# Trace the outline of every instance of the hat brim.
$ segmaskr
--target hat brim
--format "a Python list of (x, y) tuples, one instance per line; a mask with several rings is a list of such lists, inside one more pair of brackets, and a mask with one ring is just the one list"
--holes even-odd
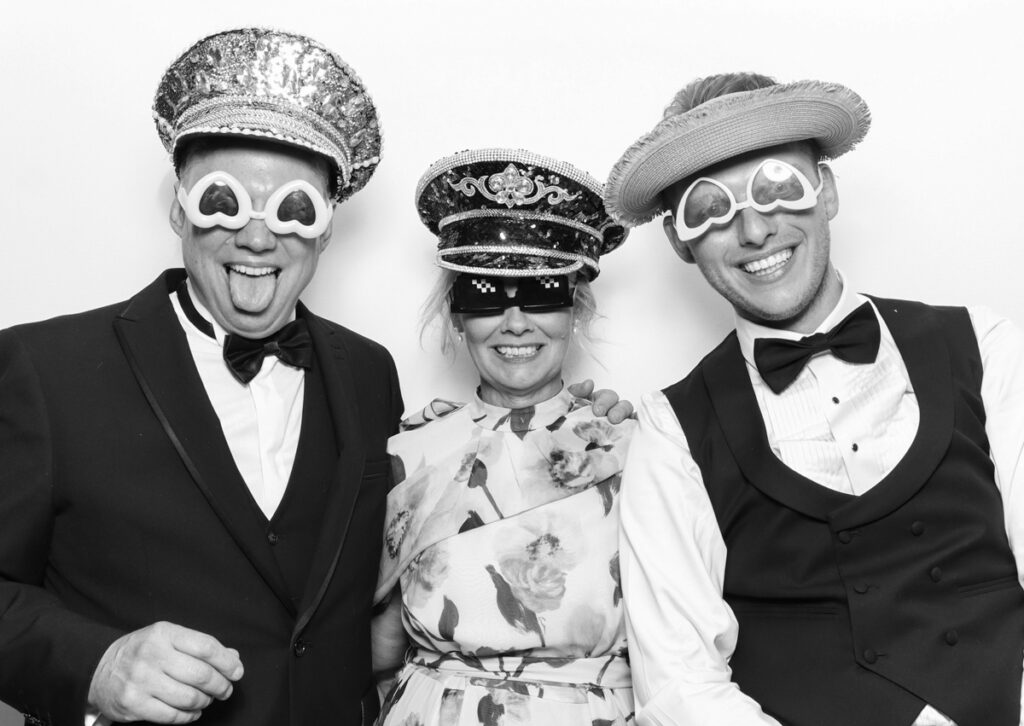
[(307, 150), (326, 158), (331, 164), (336, 175), (333, 186), (335, 190), (334, 201), (340, 201), (351, 194), (350, 188), (353, 164), (338, 151), (341, 147), (338, 136), (312, 116), (294, 108), (286, 112), (275, 109), (267, 101), (260, 105), (254, 103), (240, 104), (225, 103), (221, 98), (214, 101), (199, 105), (180, 121), (180, 126), (171, 143), (170, 152), (175, 163), (178, 164), (178, 148), (186, 141), (202, 136), (245, 136), (262, 138)]
[(654, 129), (631, 146), (613, 168), (605, 188), (605, 202), (608, 212), (618, 221), (630, 227), (645, 223), (662, 213), (661, 192), (674, 183), (710, 166), (747, 152), (796, 141), (813, 140), (818, 144), (822, 158), (833, 159), (849, 151), (864, 137), (870, 125), (870, 113), (866, 104), (857, 94), (844, 86), (813, 81), (803, 81), (719, 96), (684, 113), (664, 118)]

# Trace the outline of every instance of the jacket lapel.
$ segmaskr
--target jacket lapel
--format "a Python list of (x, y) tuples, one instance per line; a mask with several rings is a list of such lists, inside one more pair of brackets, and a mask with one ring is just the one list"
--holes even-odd
[(171, 270), (134, 297), (114, 323), (115, 330), (130, 366), (145, 396), (195, 483), (251, 563), (289, 612), (296, 613), (286, 585), (267, 543), (257, 507), (235, 465), (220, 425), (198, 373), (184, 334), (169, 302), (168, 295), (184, 277), (184, 270)]
[(339, 457), (327, 497), (322, 524), (295, 632), (304, 628), (322, 599), (334, 573), (346, 536), (355, 502), (359, 492), (365, 456), (365, 446), (359, 421), (358, 398), (351, 370), (352, 361), (342, 338), (334, 328), (310, 312), (300, 303), (296, 314), (307, 319), (316, 355), (316, 365), (321, 367), (329, 407), (334, 429)]

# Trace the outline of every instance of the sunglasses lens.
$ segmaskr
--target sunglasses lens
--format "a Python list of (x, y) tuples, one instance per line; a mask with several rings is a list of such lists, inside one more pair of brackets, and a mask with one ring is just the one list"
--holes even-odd
[(543, 276), (522, 278), (518, 279), (518, 283), (515, 301), (522, 310), (536, 312), (550, 311), (572, 306), (573, 302), (573, 292), (567, 276)]
[(767, 206), (780, 202), (797, 202), (803, 200), (811, 190), (805, 188), (793, 167), (774, 160), (769, 160), (757, 171), (751, 185), (752, 202), (761, 206)]
[(204, 191), (198, 203), (198, 211), (205, 216), (210, 216), (220, 213), (230, 217), (237, 215), (239, 210), (239, 203), (235, 194), (225, 182), (213, 182)]
[(505, 308), (505, 298), (504, 279), (497, 277), (466, 274), (462, 274), (456, 278), (452, 288), (451, 311), (455, 313), (486, 315), (501, 313)]
[(296, 190), (287, 195), (278, 206), (277, 217), (281, 222), (295, 221), (304, 226), (312, 226), (316, 220), (316, 209), (311, 198), (304, 191)]
[(730, 211), (732, 206), (732, 201), (727, 193), (719, 186), (707, 180), (700, 180), (688, 190), (682, 212), (682, 219), (685, 226), (690, 229), (696, 229), (709, 220), (725, 217)]

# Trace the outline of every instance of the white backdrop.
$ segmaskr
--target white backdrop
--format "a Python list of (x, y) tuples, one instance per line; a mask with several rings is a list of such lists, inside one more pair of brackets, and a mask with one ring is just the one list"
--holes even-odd
[[(156, 83), (171, 60), (200, 36), (235, 25), (267, 25), (311, 34), (341, 54), (362, 76), (380, 110), (384, 135), (383, 162), (367, 187), (339, 209), (333, 241), (304, 299), (314, 310), (384, 343), (396, 357), (408, 408), (417, 408), (432, 396), (464, 397), (475, 383), (463, 356), (452, 369), (431, 344), (419, 346), (415, 319), (432, 277), (433, 239), (418, 222), (412, 198), (417, 178), (435, 158), (469, 146), (520, 146), (567, 160), (603, 179), (624, 148), (652, 126), (675, 91), (694, 76), (729, 70), (758, 70), (784, 81), (811, 78), (841, 82), (860, 92), (873, 110), (874, 126), (859, 149), (835, 163), (843, 205), (832, 229), (836, 262), (859, 290), (944, 303), (986, 304), (1024, 324), (1020, 278), (1024, 263), (1020, 210), (1024, 189), (1021, 11), (1016, 0), (975, 0), (742, 2), (557, 0), (405, 2), (390, 0), (322, 3), (305, 0), (189, 2), (169, 3), (20, 3), (6, 10), (2, 31), (0, 211), (5, 267), (0, 292), (0, 327), (125, 299), (179, 259), (177, 240), (166, 222), (173, 177), (149, 115)], [(595, 289), (603, 314), (596, 360), (579, 358), (569, 377), (591, 376), (633, 398), (680, 378), (731, 326), (731, 312), (705, 286), (696, 269), (677, 260), (655, 224), (636, 230), (622, 248), (606, 258)]]
[[(565, 159), (603, 179), (624, 148), (652, 126), (675, 91), (694, 76), (729, 70), (756, 70), (786, 81), (811, 78), (846, 83), (868, 100), (875, 125), (859, 149), (835, 163), (843, 207), (833, 226), (834, 258), (859, 290), (942, 303), (987, 304), (1024, 325), (1022, 202), (1024, 198), (1024, 106), (1020, 0), (779, 0), (775, 2), (630, 0), (396, 1), (230, 0), (62, 3), (37, 1), (6, 4), (0, 32), (0, 140), (0, 210), (3, 268), (0, 290), (0, 327), (89, 308), (126, 298), (180, 259), (176, 238), (166, 222), (173, 177), (149, 116), (156, 81), (173, 58), (202, 35), (241, 25), (266, 25), (311, 34), (346, 58), (368, 85), (381, 114), (384, 136), (383, 163), (367, 188), (339, 209), (333, 241), (304, 300), (316, 311), (383, 342), (395, 356), (410, 410), (436, 395), (464, 398), (475, 383), (464, 357), (452, 368), (429, 343), (425, 351), (417, 342), (417, 311), (432, 279), (433, 239), (418, 222), (412, 200), (415, 183), (430, 161), (459, 149), (486, 146), (519, 146)], [(595, 288), (604, 315), (598, 358), (578, 361), (569, 377), (591, 376), (633, 398), (680, 377), (731, 328), (731, 311), (671, 251), (656, 224), (637, 230), (622, 248), (607, 258)]]

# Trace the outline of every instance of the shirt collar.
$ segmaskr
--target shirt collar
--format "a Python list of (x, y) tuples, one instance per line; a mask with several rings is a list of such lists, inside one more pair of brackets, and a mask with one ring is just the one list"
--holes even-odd
[[(203, 319), (211, 324), (214, 332), (217, 343), (222, 346), (227, 333), (216, 321), (197, 296), (190, 279), (186, 279), (186, 284), (190, 298), (196, 310)], [(193, 324), (189, 321), (190, 326)]]
[(771, 338), (797, 340), (812, 334), (829, 330), (868, 299), (864, 296), (856, 292), (840, 272), (836, 270), (841, 286), (841, 295), (836, 305), (813, 333), (807, 333), (764, 326), (735, 315), (735, 322), (737, 335), (743, 357), (749, 364), (754, 365), (753, 352), (754, 341), (759, 338)]
[[(197, 313), (207, 322), (211, 325), (215, 336), (215, 342), (222, 348), (228, 332), (219, 325), (208, 310), (199, 299), (189, 277), (185, 281), (190, 299)], [(183, 326), (187, 326), (187, 329), (197, 332), (204, 338), (213, 342), (205, 333), (197, 328), (186, 316), (180, 306), (176, 293), (172, 291), (170, 297), (174, 308)], [(294, 321), (297, 316), (294, 309), (289, 317), (288, 322)]]

